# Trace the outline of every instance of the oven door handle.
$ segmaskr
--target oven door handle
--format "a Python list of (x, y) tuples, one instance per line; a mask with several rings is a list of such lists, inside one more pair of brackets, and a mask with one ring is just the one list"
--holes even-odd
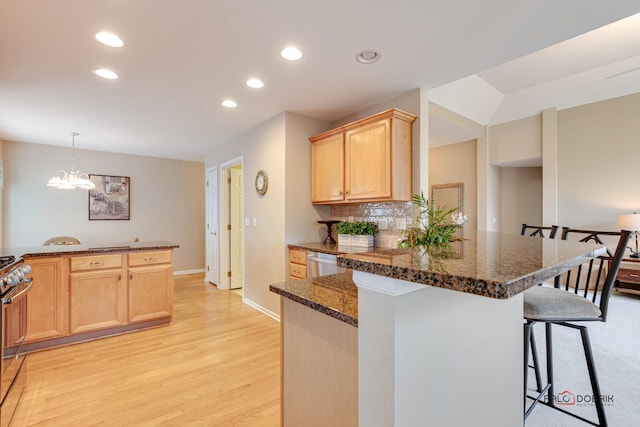
[(26, 295), (30, 290), (33, 285), (33, 279), (29, 278), (25, 278), (22, 283), (28, 283), (28, 285), (26, 286), (19, 292), (17, 294), (10, 297), (4, 298), (2, 300), (2, 305), (8, 305), (18, 301)]

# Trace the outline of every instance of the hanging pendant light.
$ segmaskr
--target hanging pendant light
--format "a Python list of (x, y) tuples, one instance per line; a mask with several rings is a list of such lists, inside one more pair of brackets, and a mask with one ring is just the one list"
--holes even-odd
[(95, 188), (95, 184), (89, 180), (88, 174), (82, 172), (75, 169), (75, 137), (80, 134), (76, 132), (71, 132), (72, 140), (72, 162), (71, 169), (68, 173), (64, 170), (60, 170), (48, 181), (47, 186), (54, 187), (60, 189), (69, 189), (74, 190), (77, 188), (90, 190)]

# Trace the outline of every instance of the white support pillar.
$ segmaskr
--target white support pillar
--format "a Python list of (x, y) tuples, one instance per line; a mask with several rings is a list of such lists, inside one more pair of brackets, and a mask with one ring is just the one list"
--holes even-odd
[(353, 271), (353, 279), (359, 289), (358, 322), (359, 398), (359, 425), (363, 427), (402, 427), (429, 426), (468, 427), (523, 426), (523, 361), (522, 294), (506, 300), (498, 300), (399, 280), (357, 271)]

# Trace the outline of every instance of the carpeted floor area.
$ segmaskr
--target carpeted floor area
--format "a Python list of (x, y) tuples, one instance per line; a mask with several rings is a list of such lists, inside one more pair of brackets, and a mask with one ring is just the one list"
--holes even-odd
[[(640, 296), (615, 292), (611, 297), (607, 322), (588, 322), (589, 332), (601, 389), (603, 393), (610, 402), (606, 405), (606, 414), (610, 427), (640, 427), (640, 413), (637, 400), (640, 395)], [(569, 410), (596, 421), (597, 417), (594, 405), (588, 402), (591, 390), (579, 332), (573, 329), (557, 326), (553, 328), (555, 391), (556, 396), (566, 390), (576, 396), (576, 404), (564, 406)], [(525, 427), (568, 427), (589, 425), (544, 405), (538, 405), (526, 421)], [(537, 324), (534, 328), (541, 358), (544, 359), (544, 326)], [(534, 371), (530, 369), (528, 385), (531, 391), (535, 389)], [(545, 367), (544, 360), (540, 360), (544, 371)]]

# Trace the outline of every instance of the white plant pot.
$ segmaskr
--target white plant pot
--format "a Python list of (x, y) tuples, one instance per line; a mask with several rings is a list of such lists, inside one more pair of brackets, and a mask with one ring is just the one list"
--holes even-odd
[(338, 234), (338, 245), (361, 247), (374, 247), (374, 235), (354, 235)]

